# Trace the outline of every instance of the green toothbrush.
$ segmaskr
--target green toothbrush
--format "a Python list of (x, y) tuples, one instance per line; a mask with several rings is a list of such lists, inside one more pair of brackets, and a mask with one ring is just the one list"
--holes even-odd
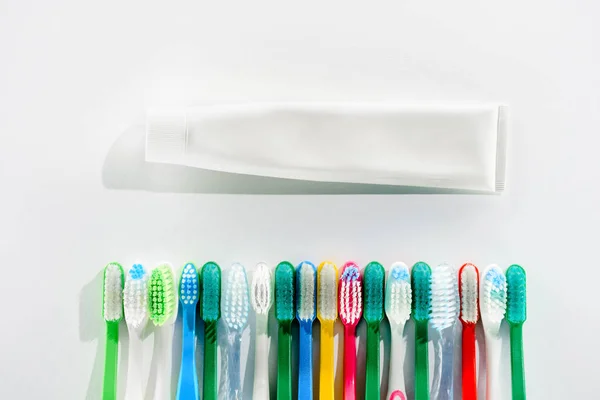
[(122, 267), (117, 263), (110, 263), (104, 268), (103, 291), (103, 317), (106, 323), (106, 351), (103, 390), (103, 400), (115, 400), (117, 396), (117, 378), (118, 356), (119, 326), (123, 316), (123, 299), (122, 295), (124, 284), (124, 273)]
[(292, 394), (291, 365), (292, 322), (295, 315), (294, 299), (295, 275), (295, 271), (294, 267), (291, 263), (284, 261), (279, 264), (275, 271), (275, 295), (276, 317), (279, 323), (278, 330), (278, 357), (277, 380), (277, 400), (292, 400)]
[(510, 328), (511, 367), (512, 375), (512, 400), (526, 400), (526, 395), (525, 384), (523, 351), (522, 330), (523, 325), (526, 320), (526, 274), (523, 268), (518, 265), (512, 265), (506, 270), (507, 288), (507, 309), (506, 318)]
[(428, 264), (422, 262), (418, 262), (413, 266), (412, 273), (413, 303), (412, 301), (412, 315), (415, 322), (415, 400), (429, 400), (429, 377), (428, 354), (428, 325), (431, 315), (431, 270)]
[(383, 319), (384, 309), (384, 289), (385, 271), (382, 265), (377, 262), (371, 262), (366, 267), (364, 273), (364, 311), (363, 316), (367, 324), (367, 338), (365, 392), (365, 400), (380, 400), (379, 366), (380, 364), (380, 324)]
[(204, 400), (217, 400), (217, 326), (220, 315), (221, 273), (220, 267), (215, 262), (208, 262), (203, 267), (201, 271), (202, 299), (202, 304), (201, 311), (204, 324), (204, 359), (203, 382), (203, 396)]

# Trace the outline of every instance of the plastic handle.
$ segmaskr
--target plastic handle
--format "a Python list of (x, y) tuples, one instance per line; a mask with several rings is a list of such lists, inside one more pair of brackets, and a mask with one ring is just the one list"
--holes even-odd
[(462, 400), (477, 400), (477, 384), (476, 363), (476, 337), (475, 324), (463, 324), (462, 339)]
[(143, 400), (143, 382), (142, 378), (143, 360), (143, 345), (138, 332), (135, 328), (129, 328), (129, 352), (128, 361), (127, 384), (125, 398), (127, 400)]
[(104, 372), (103, 395), (103, 400), (116, 400), (117, 394), (117, 379), (118, 357), (119, 326), (119, 322), (106, 322), (106, 341), (105, 366)]
[(356, 353), (355, 330), (355, 326), (347, 325), (344, 330), (344, 400), (355, 400), (356, 396), (356, 389), (355, 385), (356, 377)]
[(227, 353), (227, 375), (228, 381), (226, 397), (227, 400), (241, 400), (243, 396), (242, 392), (240, 370), (241, 334), (238, 332), (228, 334), (228, 341), (229, 347)]
[(256, 314), (256, 334), (255, 357), (254, 379), (253, 394), (252, 398), (255, 400), (270, 400), (269, 374), (269, 363), (268, 357), (270, 340), (268, 334), (268, 316), (259, 314)]
[(310, 322), (300, 322), (299, 339), (299, 366), (298, 389), (298, 400), (312, 400), (313, 396), (312, 361), (312, 321)]
[(512, 400), (526, 400), (526, 395), (524, 369), (523, 345), (522, 334), (522, 324), (511, 325), (510, 330), (511, 366), (512, 384)]
[(415, 324), (415, 400), (429, 400), (429, 378), (428, 355), (428, 321), (416, 321)]
[(454, 359), (454, 326), (441, 330), (439, 339), (436, 342), (436, 361), (432, 389), (432, 400), (453, 400), (453, 381)]
[(206, 400), (217, 400), (217, 378), (217, 321), (211, 321), (209, 322), (205, 322), (204, 356), (203, 383), (203, 398)]
[(335, 321), (321, 321), (320, 354), (320, 365), (319, 396), (320, 400), (335, 400), (334, 373), (334, 331)]
[(502, 392), (501, 388), (502, 386), (500, 377), (501, 357), (501, 338), (493, 335), (486, 335), (485, 339), (486, 343), (487, 377), (486, 386), (487, 384), (486, 393), (486, 400), (493, 400), (502, 399)]
[(402, 399), (401, 395), (405, 397), (404, 364), (406, 349), (406, 343), (403, 334), (404, 325), (391, 326), (391, 352), (388, 383), (388, 400), (393, 400)]
[(380, 387), (379, 374), (380, 354), (379, 356), (380, 348), (380, 323), (369, 323), (367, 327), (367, 341), (366, 364), (365, 393), (365, 400), (380, 400)]
[(157, 348), (154, 350), (157, 354), (157, 376), (156, 383), (155, 400), (172, 399), (171, 387), (172, 367), (172, 346), (174, 330), (174, 325), (170, 324), (166, 324), (155, 331), (156, 344)]
[(196, 314), (195, 307), (190, 308), (184, 308), (183, 316), (182, 339), (182, 355), (177, 394), (177, 400), (198, 400), (199, 398), (195, 358), (195, 326)]
[(280, 322), (278, 332), (278, 360), (277, 383), (277, 400), (292, 400), (291, 365), (291, 346), (292, 340), (291, 325), (291, 321)]

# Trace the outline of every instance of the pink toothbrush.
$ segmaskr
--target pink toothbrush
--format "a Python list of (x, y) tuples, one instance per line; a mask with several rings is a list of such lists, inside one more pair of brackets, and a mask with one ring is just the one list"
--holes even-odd
[(355, 331), (356, 327), (362, 316), (362, 281), (358, 266), (353, 262), (347, 262), (342, 268), (338, 288), (339, 292), (338, 297), (339, 315), (344, 327), (344, 400), (355, 400), (356, 396), (356, 352)]

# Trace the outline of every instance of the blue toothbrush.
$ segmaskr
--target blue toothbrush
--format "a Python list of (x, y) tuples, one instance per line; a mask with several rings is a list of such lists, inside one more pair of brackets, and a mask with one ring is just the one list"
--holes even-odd
[(195, 361), (195, 336), (196, 314), (196, 307), (199, 297), (199, 280), (197, 270), (194, 264), (188, 262), (185, 266), (181, 276), (179, 291), (180, 302), (183, 310), (183, 324), (182, 355), (177, 394), (177, 400), (199, 400), (198, 382)]
[(299, 337), (299, 367), (298, 390), (298, 400), (312, 400), (313, 396), (312, 363), (312, 326), (316, 316), (316, 306), (317, 270), (314, 264), (306, 261), (300, 263), (296, 270), (297, 300), (297, 311), (296, 316), (300, 324)]

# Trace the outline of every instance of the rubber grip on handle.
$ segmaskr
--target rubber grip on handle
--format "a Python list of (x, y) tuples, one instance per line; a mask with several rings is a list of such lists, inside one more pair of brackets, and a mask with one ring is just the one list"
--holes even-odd
[(355, 400), (356, 396), (356, 387), (355, 383), (356, 379), (356, 353), (355, 330), (355, 326), (347, 325), (344, 329), (344, 389), (343, 396), (344, 400)]
[(334, 321), (321, 321), (320, 354), (320, 363), (319, 396), (320, 400), (335, 400), (334, 363)]
[(415, 400), (429, 400), (429, 378), (428, 355), (428, 321), (416, 321), (415, 326)]
[(211, 321), (209, 322), (205, 322), (204, 355), (203, 384), (203, 396), (204, 400), (217, 400), (217, 378), (217, 321)]
[(298, 400), (312, 400), (313, 396), (313, 390), (312, 353), (312, 321), (308, 322), (300, 322), (299, 339), (299, 365), (298, 388)]
[(117, 379), (118, 357), (119, 326), (119, 322), (106, 322), (106, 341), (105, 364), (104, 374), (103, 391), (103, 400), (116, 400), (117, 394)]
[(522, 336), (522, 324), (511, 325), (510, 330), (511, 366), (512, 384), (512, 400), (526, 400), (526, 395), (524, 369), (523, 345)]
[(195, 353), (195, 321), (196, 314), (194, 309), (184, 308), (183, 315), (182, 338), (182, 355), (178, 385), (177, 396), (177, 400), (198, 400), (199, 396), (198, 389), (198, 382), (196, 370)]
[(463, 324), (462, 339), (462, 400), (477, 400), (477, 378), (476, 367), (477, 363), (476, 356), (476, 324)]
[(292, 398), (291, 361), (291, 346), (292, 340), (291, 325), (291, 321), (279, 323), (278, 334), (278, 356), (277, 391), (277, 400), (291, 400)]

